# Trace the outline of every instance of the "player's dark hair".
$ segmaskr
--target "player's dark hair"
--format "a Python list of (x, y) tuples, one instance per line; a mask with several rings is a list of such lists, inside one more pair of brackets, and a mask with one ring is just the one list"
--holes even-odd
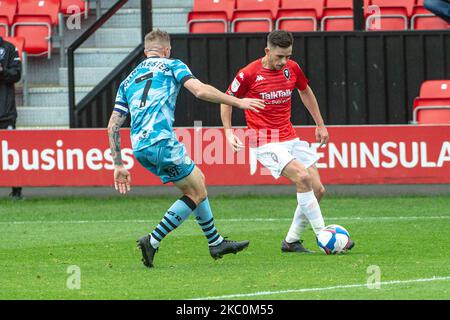
[(287, 48), (293, 45), (294, 40), (293, 37), (292, 33), (282, 30), (277, 30), (270, 32), (267, 38), (267, 43), (269, 47), (276, 47)]

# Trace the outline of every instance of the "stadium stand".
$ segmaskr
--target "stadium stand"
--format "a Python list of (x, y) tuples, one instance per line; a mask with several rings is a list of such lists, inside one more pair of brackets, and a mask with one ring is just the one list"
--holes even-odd
[[(323, 31), (354, 31), (353, 10), (353, 0), (195, 0), (193, 8), (188, 17), (188, 28), (190, 33), (260, 32), (267, 32), (275, 28), (294, 32)], [(410, 30), (446, 29), (450, 27), (447, 23), (424, 8), (422, 0), (364, 0), (364, 13), (367, 31), (389, 30)]]
[(354, 31), (353, 10), (353, 0), (327, 0), (326, 4), (321, 21), (321, 31)]
[(326, 7), (329, 8), (349, 8), (353, 9), (353, 0), (327, 0), (326, 3)]
[(12, 36), (18, 36), (26, 38), (26, 44), (25, 51), (32, 55), (41, 56), (46, 54), (50, 60), (51, 56), (51, 40), (52, 28), (51, 19), (47, 16), (41, 16), (39, 17), (31, 15), (17, 15), (14, 19), (14, 23), (12, 27)]
[(9, 34), (10, 25), (12, 24), (17, 8), (17, 0), (0, 0), (0, 36), (3, 37), (8, 36)]
[(233, 12), (235, 8), (235, 0), (195, 0), (192, 11), (188, 15), (188, 24), (189, 32), (194, 33), (223, 33), (229, 31), (229, 22), (232, 18)]
[(10, 25), (13, 21), (14, 15), (16, 14), (17, 8), (17, 0), (0, 0), (0, 17), (5, 17), (7, 22), (6, 23)]
[(413, 109), (413, 119), (412, 123), (417, 124), (450, 124), (450, 80), (429, 80), (424, 82), (423, 82), (420, 88), (419, 96), (414, 100)]
[(192, 11), (188, 15), (188, 22), (189, 32), (194, 33), (215, 33), (228, 32), (229, 24), (235, 4), (235, 0), (196, 0)]
[(277, 13), (279, 6), (279, 0), (236, 0), (236, 8), (234, 12), (231, 24), (231, 32), (269, 32), (273, 30), (273, 21), (277, 15)]
[(323, 16), (321, 22), (321, 31), (353, 31), (354, 29), (353, 13), (353, 9), (345, 8), (326, 8), (323, 13)]
[(420, 92), (419, 96), (422, 98), (450, 98), (450, 80), (430, 80), (426, 81), (421, 85)]
[(61, 0), (60, 7), (60, 12), (65, 16), (69, 16), (78, 12), (78, 13), (84, 15), (85, 18), (88, 18), (89, 4), (88, 0)]
[(190, 12), (188, 15), (188, 25), (190, 33), (226, 33), (229, 29), (229, 25), (226, 12)]
[[(104, 14), (117, 0), (86, 1), (82, 0), (62, 0), (59, 11), (64, 15), (68, 14), (70, 5), (80, 5), (80, 12), (83, 13), (83, 4), (88, 19), (81, 19), (81, 28), (71, 29), (64, 28), (64, 43), (59, 41), (58, 27), (53, 27), (50, 39), (51, 59), (47, 55), (24, 57), (24, 62), (28, 60), (28, 76), (22, 79), (28, 82), (28, 91), (26, 82), (16, 85), (17, 109), (19, 114), (17, 125), (22, 128), (34, 128), (38, 127), (51, 128), (65, 128), (69, 126), (67, 75), (68, 71), (66, 61), (60, 61), (61, 50), (66, 48), (98, 18), (97, 12)], [(75, 63), (76, 101), (80, 101), (130, 53), (141, 41), (141, 17), (140, 0), (130, 0), (98, 30), (86, 42), (84, 46), (75, 51)], [(182, 33), (189, 32), (186, 24), (188, 13), (193, 8), (194, 0), (153, 0), (153, 25), (171, 33)], [(7, 22), (3, 8), (0, 4), (0, 34), (7, 31), (2, 21), (9, 26), (9, 35), (11, 36), (11, 27), (16, 11), (11, 16), (11, 23)], [(17, 0), (0, 0), (2, 2), (8, 1), (17, 6)], [(38, 26), (46, 31), (44, 35), (48, 36), (48, 27)], [(28, 45), (25, 39), (25, 47)]]
[(11, 36), (17, 36), (24, 37), (26, 41), (24, 50), (30, 55), (34, 55), (38, 56), (47, 55), (50, 60), (52, 48), (51, 45), (52, 27), (58, 27), (60, 23), (60, 0), (19, 0), (17, 13), (14, 17), (13, 24), (11, 30)]
[(450, 25), (445, 21), (439, 17), (438, 17), (426, 9), (423, 5), (423, 0), (419, 0), (416, 6), (414, 7), (411, 19), (411, 29), (416, 30), (430, 30), (445, 29), (450, 28)]
[(276, 29), (281, 29), (294, 32), (305, 31), (318, 31), (318, 21), (322, 16), (325, 0), (282, 0), (276, 18)]
[(407, 17), (411, 17), (413, 9), (416, 3), (416, 0), (370, 0), (370, 5), (375, 5), (381, 8), (402, 8), (406, 10)]
[(408, 20), (412, 13), (413, 8), (415, 4), (415, 0), (371, 0), (369, 10), (365, 13), (366, 17), (366, 30), (370, 31), (389, 30), (407, 30), (409, 25)]
[[(67, 69), (64, 62), (54, 61), (59, 48), (60, 54), (76, 36), (85, 30), (94, 17), (88, 12), (96, 9), (100, 3), (93, 0), (0, 0), (0, 36), (4, 37), (19, 36), (24, 38), (24, 52), (32, 56), (28, 61), (30, 88), (29, 92), (20, 92), (19, 107), (21, 125), (29, 126), (38, 125), (67, 125)], [(353, 0), (158, 0), (153, 0), (153, 22), (155, 27), (159, 27), (171, 33), (267, 32), (275, 28), (279, 28), (294, 31), (353, 31)], [(129, 53), (140, 40), (140, 0), (129, 0), (127, 4), (96, 34), (85, 48), (80, 48), (76, 53), (76, 61), (77, 101), (81, 99)], [(423, 0), (419, 0), (411, 10), (410, 0), (389, 1), (389, 3), (402, 2), (401, 8), (412, 11), (406, 14), (410, 28), (419, 30), (428, 29), (446, 29), (448, 25), (423, 7)], [(88, 18), (80, 31), (64, 31), (65, 44), (60, 41), (63, 35), (61, 26), (63, 17), (69, 14), (71, 4), (80, 7), (80, 12)], [(55, 114), (37, 122), (36, 114), (49, 114), (38, 108), (51, 107)], [(101, 0), (101, 14), (117, 0)], [(377, 3), (384, 6), (383, 1), (365, 0), (366, 4)], [(402, 26), (397, 28), (403, 29), (404, 20), (397, 22)], [(24, 82), (23, 91), (28, 87)], [(20, 111), (20, 107), (30, 108)], [(27, 57), (22, 59), (26, 63)]]

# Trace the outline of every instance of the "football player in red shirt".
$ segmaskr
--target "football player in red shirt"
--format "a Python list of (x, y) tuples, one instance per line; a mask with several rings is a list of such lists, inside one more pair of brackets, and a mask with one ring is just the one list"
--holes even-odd
[[(241, 69), (228, 89), (227, 94), (238, 97), (256, 98), (265, 99), (266, 108), (257, 113), (246, 110), (245, 115), (248, 127), (253, 134), (250, 138), (250, 151), (262, 165), (269, 169), (272, 175), (277, 179), (281, 176), (285, 176), (296, 185), (298, 203), (290, 229), (281, 246), (283, 252), (311, 253), (302, 244), (300, 238), (308, 223), (310, 223), (316, 235), (325, 226), (318, 201), (323, 197), (325, 190), (315, 164), (319, 157), (314, 149), (310, 147), (309, 143), (298, 138), (290, 120), (291, 114), (291, 96), (293, 91), (298, 90), (301, 99), (316, 123), (315, 135), (320, 147), (328, 142), (329, 135), (323, 121), (315, 95), (308, 84), (308, 80), (297, 63), (291, 59), (292, 53), (293, 37), (291, 33), (277, 29), (269, 34), (265, 51), (266, 55)], [(235, 151), (241, 150), (244, 146), (238, 137), (234, 135), (231, 122), (232, 107), (227, 105), (221, 104), (221, 116), (227, 139)]]

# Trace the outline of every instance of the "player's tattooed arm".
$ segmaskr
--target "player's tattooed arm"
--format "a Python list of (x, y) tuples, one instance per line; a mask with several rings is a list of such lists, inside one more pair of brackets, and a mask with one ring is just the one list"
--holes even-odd
[(127, 115), (122, 114), (114, 110), (109, 121), (108, 127), (108, 131), (109, 141), (113, 162), (115, 166), (122, 166), (123, 164), (121, 154), (121, 149), (120, 144), (121, 146), (120, 135), (120, 129), (127, 117)]

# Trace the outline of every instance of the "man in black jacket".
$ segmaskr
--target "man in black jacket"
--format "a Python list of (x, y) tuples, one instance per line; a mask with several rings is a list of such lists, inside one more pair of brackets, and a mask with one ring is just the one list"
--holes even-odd
[[(19, 57), (17, 48), (12, 44), (3, 40), (0, 36), (0, 129), (15, 129), (15, 126), (17, 115), (15, 100), (15, 92), (14, 83), (18, 82), (21, 77), (22, 65)], [(21, 187), (13, 187), (10, 196), (14, 199), (22, 199)]]

